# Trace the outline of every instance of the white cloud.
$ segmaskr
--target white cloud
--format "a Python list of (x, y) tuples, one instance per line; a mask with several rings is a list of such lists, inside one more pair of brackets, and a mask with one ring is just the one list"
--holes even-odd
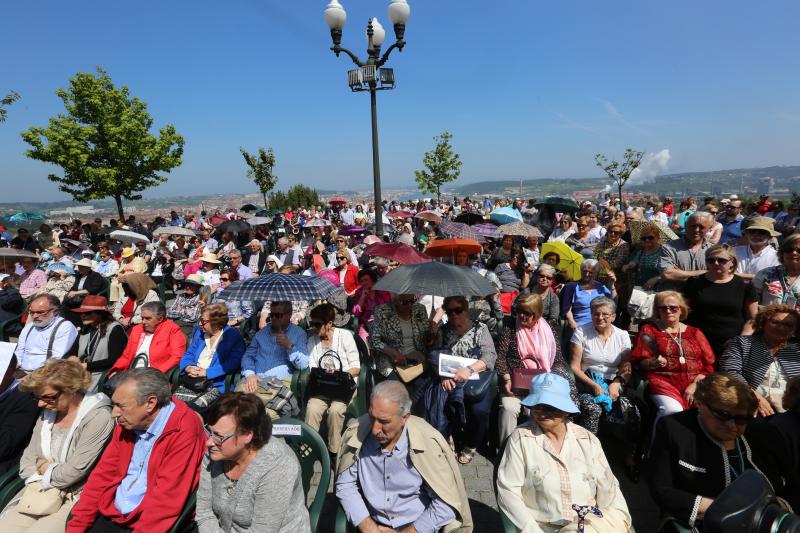
[(645, 154), (641, 161), (640, 166), (631, 173), (630, 183), (644, 183), (650, 181), (658, 175), (664, 173), (667, 169), (671, 156), (669, 149), (663, 149), (657, 152), (650, 152)]

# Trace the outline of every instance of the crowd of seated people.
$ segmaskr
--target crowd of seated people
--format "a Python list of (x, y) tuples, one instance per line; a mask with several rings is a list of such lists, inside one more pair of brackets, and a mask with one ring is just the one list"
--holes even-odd
[[(480, 253), (454, 252), (446, 261), (490, 282), (495, 294), (432, 295), (381, 291), (377, 284), (399, 264), (364, 252), (375, 214), (370, 207), (305, 207), (239, 234), (215, 231), (208, 216), (171, 215), (146, 225), (128, 219), (104, 228), (92, 224), (20, 233), (6, 242), (22, 255), (0, 275), (0, 324), (17, 346), (0, 360), (0, 472), (16, 472), (25, 485), (0, 511), (2, 531), (168, 531), (196, 499), (192, 517), (200, 531), (308, 531), (316, 521), (307, 508), (307, 485), (300, 459), (275, 428), (286, 418), (305, 420), (302, 431), (319, 432), (331, 462), (335, 493), (346, 521), (361, 531), (476, 531), (461, 470), (480, 453), (496, 459), (498, 508), (518, 531), (629, 531), (634, 519), (600, 442), (623, 440), (626, 471), (637, 482), (640, 468), (667, 523), (702, 530), (704, 516), (716, 497), (747, 469), (761, 472), (785, 503), (800, 505), (800, 449), (798, 445), (800, 258), (799, 213), (767, 210), (745, 218), (737, 201), (685, 201), (676, 214), (658, 204), (638, 207), (611, 200), (581, 204), (575, 213), (538, 212), (517, 202), (386, 203), (386, 211), (432, 211), (451, 221), (464, 214), (488, 218), (496, 207), (516, 207), (522, 219), (538, 225), (536, 236), (502, 235), (483, 239)], [(340, 289), (318, 301), (271, 296), (242, 300), (237, 294), (275, 272), (324, 278)], [(433, 221), (396, 216), (385, 238), (420, 250), (450, 236)], [(150, 241), (117, 242), (104, 233), (113, 226), (139, 231)], [(649, 296), (649, 309), (635, 313), (628, 301), (633, 291)], [(159, 226), (190, 228), (198, 237), (151, 233)], [(67, 235), (85, 241), (85, 250), (58, 241)], [(462, 366), (443, 376), (443, 361), (458, 360)], [(565, 247), (581, 257), (580, 264), (567, 264)], [(292, 233), (319, 218), (327, 221)], [(540, 243), (557, 251), (541, 253)]]

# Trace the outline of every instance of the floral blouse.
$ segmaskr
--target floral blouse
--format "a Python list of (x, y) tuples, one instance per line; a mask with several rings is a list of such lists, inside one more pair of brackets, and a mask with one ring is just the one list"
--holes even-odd
[(628, 243), (620, 239), (617, 245), (608, 247), (605, 238), (598, 246), (594, 254), (594, 258), (599, 260), (602, 259), (608, 262), (611, 268), (617, 271), (626, 263), (630, 252), (630, 247)]
[(435, 346), (448, 351), (455, 356), (481, 360), (485, 363), (488, 370), (493, 370), (497, 355), (491, 335), (486, 325), (480, 322), (475, 322), (471, 328), (463, 335), (459, 335), (455, 328), (446, 325), (439, 330)]
[[(383, 349), (387, 345), (399, 350), (403, 343), (403, 333), (400, 319), (396, 312), (392, 303), (387, 303), (376, 308), (373, 315), (373, 320), (370, 325), (370, 334), (369, 339), (373, 352), (377, 354), (376, 363), (377, 369), (383, 376), (388, 376), (393, 369), (392, 361), (389, 357), (381, 353)], [(411, 326), (415, 350), (423, 353), (427, 352), (427, 343), (430, 336), (430, 324), (426, 308), (421, 304), (414, 302), (411, 313)]]
[(783, 265), (766, 268), (757, 273), (752, 281), (750, 289), (751, 291), (750, 300), (755, 301), (762, 306), (773, 304), (785, 304), (793, 306), (800, 310), (800, 276), (791, 284), (788, 282), (785, 269)]

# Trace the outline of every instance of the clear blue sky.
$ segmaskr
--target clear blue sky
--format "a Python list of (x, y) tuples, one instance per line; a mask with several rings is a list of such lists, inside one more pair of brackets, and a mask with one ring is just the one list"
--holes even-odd
[[(412, 0), (404, 52), (391, 57), (398, 88), (377, 95), (384, 186), (410, 185), (433, 136), (448, 129), (464, 163), (458, 184), (487, 179), (598, 176), (592, 154), (620, 155), (627, 146), (652, 151), (670, 149), (669, 172), (800, 163), (800, 4), (794, 0), (759, 2), (736, 0), (609, 1)], [(0, 94), (16, 89), (23, 98), (9, 109), (9, 120), (0, 126), (0, 177), (4, 201), (66, 198), (45, 176), (59, 169), (26, 159), (19, 131), (41, 124), (64, 108), (54, 93), (75, 73), (103, 65), (118, 85), (125, 85), (148, 104), (157, 128), (170, 121), (186, 139), (183, 165), (171, 173), (169, 181), (147, 195), (255, 191), (237, 149), (274, 146), (281, 189), (299, 182), (326, 189), (371, 189), (369, 94), (350, 92), (345, 81), (350, 59), (334, 57), (323, 12), (328, 0), (131, 1), (12, 2), (4, 7), (0, 65)], [(342, 44), (364, 56), (366, 21), (376, 15), (387, 29), (387, 45), (394, 40), (386, 12), (387, 0), (341, 0), (349, 15)]]

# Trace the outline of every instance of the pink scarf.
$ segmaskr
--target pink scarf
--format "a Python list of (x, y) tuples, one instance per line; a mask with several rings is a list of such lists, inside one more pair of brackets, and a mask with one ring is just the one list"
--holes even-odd
[(532, 328), (526, 328), (517, 323), (516, 337), (518, 352), (525, 368), (529, 368), (533, 369), (542, 368), (549, 373), (554, 361), (556, 350), (555, 340), (550, 326), (544, 319), (540, 318), (534, 324)]

